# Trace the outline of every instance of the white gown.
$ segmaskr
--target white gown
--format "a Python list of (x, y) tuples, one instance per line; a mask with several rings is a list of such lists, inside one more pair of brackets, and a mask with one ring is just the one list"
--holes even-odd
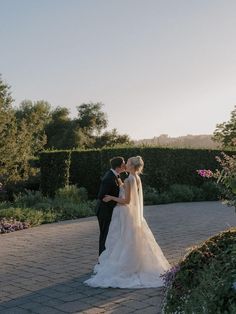
[[(105, 245), (106, 249), (99, 257), (99, 262), (94, 269), (94, 275), (83, 283), (87, 285), (94, 287), (133, 288), (147, 288), (164, 286), (160, 275), (171, 267), (154, 237), (143, 216), (143, 200), (142, 185), (138, 189), (135, 177), (130, 174), (128, 178), (130, 185), (131, 199), (129, 205), (117, 205), (114, 209)], [(120, 187), (120, 197), (124, 197), (124, 188)]]

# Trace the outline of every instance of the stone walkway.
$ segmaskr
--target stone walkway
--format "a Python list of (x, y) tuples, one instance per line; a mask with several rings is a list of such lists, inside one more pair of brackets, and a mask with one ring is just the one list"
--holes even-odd
[[(125, 289), (96, 289), (84, 286), (82, 282), (87, 279), (97, 259), (98, 229), (96, 217), (75, 220), (46, 225), (5, 235), (0, 235), (0, 314), (12, 314), (41, 313), (45, 314), (60, 313), (146, 313), (160, 313), (160, 306), (163, 294), (163, 289), (141, 289), (137, 290)], [(158, 242), (168, 259), (172, 264), (185, 254), (187, 248), (206, 239), (217, 232), (236, 225), (236, 215), (233, 208), (229, 208), (218, 202), (202, 202), (198, 203), (183, 203), (153, 206), (146, 206), (144, 214)]]

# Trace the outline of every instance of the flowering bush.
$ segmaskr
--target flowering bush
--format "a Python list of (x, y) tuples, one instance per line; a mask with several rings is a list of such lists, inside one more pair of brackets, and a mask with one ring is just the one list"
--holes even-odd
[(175, 266), (164, 275), (165, 282), (168, 287), (162, 309), (165, 314), (210, 313), (216, 314), (220, 313), (231, 314), (236, 313), (236, 270), (235, 266), (236, 256), (236, 227), (216, 235), (210, 238), (200, 245), (193, 247), (191, 251), (180, 261), (179, 266)]
[(177, 272), (180, 270), (180, 266), (178, 265), (176, 265), (170, 268), (170, 269), (160, 276), (163, 280), (163, 282), (166, 288), (170, 287), (174, 280)]
[(16, 220), (16, 219), (11, 218), (10, 220), (5, 219), (7, 218), (2, 218), (0, 221), (0, 234), (13, 232), (14, 231), (21, 230), (29, 228), (29, 224), (25, 222), (21, 222)]
[(203, 169), (201, 170), (197, 170), (197, 171), (200, 176), (209, 178), (213, 176), (213, 172), (210, 170)]
[(222, 157), (217, 156), (216, 159), (220, 165), (221, 169), (222, 170), (218, 170), (218, 168), (214, 173), (210, 170), (203, 169), (201, 170), (197, 170), (197, 173), (201, 176), (205, 178), (210, 178), (212, 177), (216, 179), (218, 184), (220, 184), (223, 199), (224, 199), (225, 203), (236, 208), (236, 155), (229, 156), (222, 152)]

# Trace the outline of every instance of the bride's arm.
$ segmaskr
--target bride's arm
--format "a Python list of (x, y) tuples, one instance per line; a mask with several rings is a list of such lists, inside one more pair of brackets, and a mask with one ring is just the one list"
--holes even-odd
[(109, 195), (105, 195), (105, 197), (103, 199), (104, 202), (108, 202), (111, 201), (111, 200), (121, 204), (129, 204), (130, 202), (130, 184), (128, 180), (127, 179), (124, 181), (125, 197), (126, 198), (122, 198)]

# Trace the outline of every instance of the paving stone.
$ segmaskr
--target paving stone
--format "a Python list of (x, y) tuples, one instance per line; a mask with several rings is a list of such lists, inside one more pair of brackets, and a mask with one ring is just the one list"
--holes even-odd
[(25, 309), (23, 309), (16, 307), (11, 307), (13, 308), (4, 309), (6, 310), (1, 310), (1, 314), (26, 314), (33, 313)]
[(63, 295), (65, 296), (60, 297), (60, 300), (66, 302), (74, 301), (89, 298), (89, 297), (79, 292), (78, 293), (68, 294)]
[(39, 307), (41, 307), (41, 304), (40, 304), (36, 302), (26, 302), (20, 305), (19, 306), (19, 307), (27, 310), (34, 311), (36, 312)]
[(4, 306), (8, 308), (12, 307), (16, 307), (26, 302), (27, 301), (23, 298), (18, 298), (20, 299), (13, 299), (4, 303), (6, 305)]
[(96, 314), (103, 313), (107, 313), (105, 310), (97, 307), (93, 307), (95, 308), (92, 308), (88, 310), (82, 312), (82, 313), (87, 314)]
[(34, 311), (34, 313), (41, 314), (61, 314), (66, 312), (61, 311), (58, 309), (53, 308), (48, 306), (41, 306), (41, 307)]
[(139, 310), (135, 310), (135, 314), (157, 314), (161, 313), (156, 306), (149, 306), (147, 307)]
[(61, 305), (54, 307), (56, 308), (67, 313), (73, 313), (81, 311), (81, 312), (86, 310), (87, 308), (88, 310), (88, 305), (79, 301), (75, 301), (71, 302), (67, 302)]
[(134, 300), (130, 300), (130, 301), (125, 302), (125, 306), (129, 307), (130, 308), (135, 310), (147, 308), (147, 304), (146, 303)]

